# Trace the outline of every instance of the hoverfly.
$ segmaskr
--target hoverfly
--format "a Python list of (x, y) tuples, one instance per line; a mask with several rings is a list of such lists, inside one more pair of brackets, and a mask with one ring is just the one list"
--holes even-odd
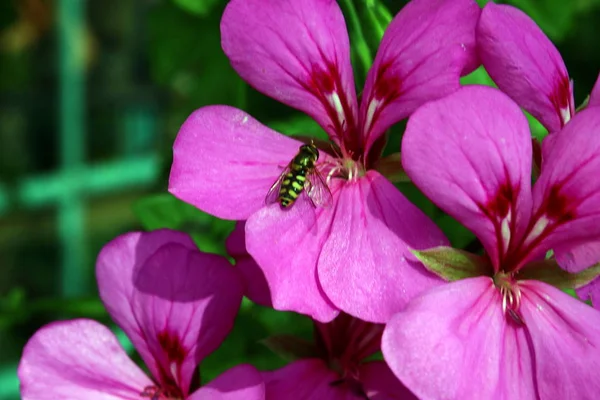
[(267, 194), (265, 201), (267, 205), (278, 202), (283, 209), (288, 208), (292, 206), (303, 191), (305, 191), (313, 206), (327, 207), (332, 201), (332, 195), (325, 181), (317, 169), (316, 164), (319, 157), (319, 152), (315, 143), (301, 145), (296, 155), (285, 168), (278, 179), (272, 186)]

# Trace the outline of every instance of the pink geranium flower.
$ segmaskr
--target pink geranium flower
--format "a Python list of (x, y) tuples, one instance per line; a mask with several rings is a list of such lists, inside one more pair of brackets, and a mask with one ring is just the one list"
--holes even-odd
[[(295, 400), (321, 399), (325, 400), (342, 399), (378, 399), (413, 400), (417, 398), (397, 380), (385, 362), (368, 359), (380, 350), (381, 338), (384, 325), (366, 322), (342, 312), (332, 321), (325, 323), (314, 321), (314, 343), (308, 342), (287, 336), (269, 338), (265, 342), (275, 351), (295, 360), (286, 366), (277, 370), (262, 373), (268, 399), (289, 399), (292, 392)], [(239, 222), (227, 241), (227, 251), (236, 261), (236, 266), (245, 278), (246, 286), (245, 295), (253, 301), (267, 307), (272, 307), (271, 295), (267, 283), (261, 270), (246, 251), (244, 239), (244, 224)]]
[(529, 277), (539, 273), (545, 253), (559, 244), (566, 247), (599, 240), (600, 236), (600, 133), (600, 114), (593, 109), (581, 111), (555, 136), (555, 142), (544, 161), (544, 167), (535, 185), (531, 188), (531, 141), (526, 118), (515, 103), (497, 89), (474, 86), (464, 88), (446, 98), (421, 107), (409, 120), (402, 147), (403, 163), (408, 174), (420, 189), (443, 209), (475, 233), (485, 248), (488, 272), (432, 289), (414, 300), (386, 326), (382, 341), (384, 357), (398, 378), (421, 399), (595, 399), (600, 391), (597, 369), (600, 364), (600, 312), (546, 283)]
[(264, 399), (264, 385), (259, 373), (248, 364), (235, 367), (194, 392), (190, 393), (196, 369), (202, 360), (219, 346), (232, 327), (242, 299), (243, 285), (237, 273), (224, 257), (200, 253), (187, 235), (175, 231), (161, 230), (148, 233), (135, 232), (120, 236), (105, 246), (98, 257), (96, 270), (100, 296), (113, 319), (126, 333), (150, 371), (151, 377), (147, 376), (126, 354), (111, 331), (100, 323), (85, 319), (56, 322), (43, 327), (33, 336), (25, 347), (18, 371), (23, 399), (147, 399), (151, 400), (182, 399)]
[[(572, 83), (562, 57), (554, 45), (530, 17), (518, 9), (511, 6), (488, 3), (482, 13), (477, 28), (477, 49), (484, 66), (498, 87), (545, 126), (550, 133), (559, 131), (573, 116), (575, 112)], [(554, 249), (560, 265), (571, 271), (578, 271), (600, 261), (600, 242), (593, 242), (578, 247), (560, 248)], [(593, 293), (600, 293), (600, 279), (586, 287), (577, 291), (582, 298), (593, 297)], [(588, 107), (600, 106), (600, 76), (588, 99)], [(544, 153), (555, 140), (550, 136), (544, 140)], [(595, 304), (600, 304), (600, 298), (592, 299)]]
[(413, 0), (395, 17), (385, 34), (364, 88), (359, 107), (351, 68), (349, 41), (343, 16), (335, 0), (233, 0), (227, 6), (221, 24), (222, 46), (236, 71), (256, 89), (313, 117), (328, 134), (336, 150), (334, 155), (322, 150), (318, 166), (328, 179), (333, 198), (332, 207), (313, 209), (303, 195), (290, 210), (283, 211), (277, 204), (265, 206), (265, 196), (282, 171), (298, 151), (301, 142), (272, 131), (242, 111), (226, 106), (207, 107), (194, 112), (182, 126), (175, 143), (169, 190), (177, 197), (220, 218), (246, 221), (247, 248), (265, 274), (275, 309), (301, 312), (321, 321), (330, 321), (342, 310), (368, 321), (382, 322), (404, 306), (408, 300), (425, 288), (438, 284), (438, 279), (404, 256), (409, 248), (427, 248), (447, 241), (430, 220), (375, 169), (385, 142), (385, 131), (425, 102), (441, 97), (458, 89), (460, 75), (475, 68), (474, 31), (480, 9), (473, 0)]
[[(477, 51), (485, 68), (498, 87), (522, 107), (540, 121), (549, 132), (557, 132), (572, 118), (575, 112), (572, 83), (561, 55), (550, 40), (529, 16), (518, 9), (509, 5), (500, 5), (490, 2), (484, 8), (477, 26)], [(590, 105), (600, 105), (600, 82), (597, 82), (589, 101)]]

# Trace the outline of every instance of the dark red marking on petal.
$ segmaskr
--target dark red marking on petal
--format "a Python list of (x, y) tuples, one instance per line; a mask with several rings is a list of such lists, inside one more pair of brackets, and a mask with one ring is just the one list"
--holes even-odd
[[(493, 264), (506, 268), (505, 249), (510, 247), (505, 247), (502, 231), (502, 220), (507, 217), (510, 211), (515, 209), (516, 200), (520, 189), (518, 186), (513, 187), (508, 180), (499, 186), (494, 196), (488, 200), (487, 204), (478, 204), (480, 210), (493, 224), (496, 237), (496, 243), (499, 260), (491, 260)], [(509, 222), (509, 227), (511, 234), (511, 243), (512, 241), (512, 235), (515, 231), (515, 219), (513, 215)]]
[(380, 65), (376, 75), (373, 91), (373, 97), (384, 104), (387, 104), (399, 97), (401, 93), (402, 86), (402, 82), (399, 76), (393, 75), (391, 74), (390, 70), (393, 60), (388, 60)]
[(166, 354), (168, 358), (171, 363), (182, 364), (188, 352), (182, 345), (178, 336), (170, 333), (167, 331), (162, 331), (158, 336), (158, 340), (161, 347)]
[(546, 218), (550, 221), (545, 226), (542, 232), (537, 233), (536, 237), (524, 246), (523, 243), (518, 243), (518, 248), (513, 250), (510, 255), (510, 261), (507, 265), (506, 269), (515, 271), (522, 267), (523, 262), (527, 257), (529, 253), (538, 247), (558, 226), (571, 220), (576, 217), (575, 211), (577, 204), (571, 199), (561, 193), (562, 183), (557, 183), (551, 187), (542, 204), (530, 220), (526, 233), (524, 237), (528, 236), (536, 226), (540, 218)]
[[(322, 103), (329, 118), (332, 124), (329, 128), (333, 130), (348, 154), (352, 154), (359, 158), (363, 152), (360, 146), (360, 142), (352, 107), (342, 84), (341, 76), (337, 65), (323, 57), (324, 64), (312, 64), (310, 76), (307, 82), (299, 82), (307, 91), (311, 93)], [(338, 112), (328, 98), (334, 93), (337, 95), (341, 105), (345, 120), (343, 123), (339, 121)]]
[(337, 70), (332, 70), (329, 66), (327, 71), (322, 70), (318, 65), (313, 65), (313, 70), (311, 78), (310, 85), (313, 90), (313, 93), (321, 92), (327, 94), (334, 92), (336, 88), (336, 80)]
[(485, 208), (484, 213), (494, 220), (498, 219), (502, 219), (506, 217), (510, 211), (511, 207), (515, 202), (516, 197), (513, 189), (510, 184), (504, 183), (499, 187), (495, 196), (486, 204)]
[(554, 89), (550, 97), (550, 99), (561, 122), (561, 128), (566, 123), (563, 120), (562, 110), (568, 109), (571, 117), (573, 112), (571, 101), (572, 94), (571, 93), (571, 84), (568, 76), (562, 75), (555, 79)]
[[(167, 365), (159, 364), (159, 380), (162, 393), (168, 398), (183, 398), (183, 388), (180, 388), (177, 382), (180, 381), (180, 376), (173, 376), (173, 374), (179, 374), (179, 368), (183, 363), (189, 352), (183, 346), (178, 335), (165, 330), (158, 334), (158, 342), (167, 359)], [(176, 371), (172, 371), (171, 366), (174, 363), (177, 367)]]
[(143, 392), (140, 393), (140, 396), (144, 398), (148, 398), (151, 400), (160, 400), (165, 398), (162, 395), (162, 390), (159, 388), (155, 386), (148, 386), (144, 388)]
[(548, 218), (560, 223), (564, 223), (575, 218), (574, 212), (570, 210), (570, 205), (571, 201), (565, 196), (560, 193), (561, 186), (555, 185), (550, 190), (544, 205), (545, 214)]
[(532, 165), (534, 179), (537, 179), (541, 171), (542, 163), (542, 153), (541, 142), (534, 138), (532, 138), (532, 143), (533, 163), (533, 167)]
[[(375, 101), (379, 102), (373, 113), (368, 126), (362, 127), (368, 131), (363, 133), (363, 137), (368, 137), (374, 125), (387, 105), (392, 102), (400, 96), (402, 92), (402, 81), (400, 77), (392, 73), (389, 68), (393, 65), (393, 60), (388, 60), (380, 64), (375, 76), (374, 85), (367, 106), (367, 114), (371, 102)], [(369, 155), (371, 159), (375, 158)]]

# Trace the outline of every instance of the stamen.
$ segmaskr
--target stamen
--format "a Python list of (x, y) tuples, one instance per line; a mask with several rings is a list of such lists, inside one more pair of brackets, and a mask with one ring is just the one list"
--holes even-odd
[(494, 276), (494, 283), (499, 289), (502, 299), (502, 312), (507, 315), (516, 323), (520, 326), (524, 326), (525, 324), (519, 312), (521, 301), (521, 292), (517, 282), (514, 281), (512, 274), (500, 272)]

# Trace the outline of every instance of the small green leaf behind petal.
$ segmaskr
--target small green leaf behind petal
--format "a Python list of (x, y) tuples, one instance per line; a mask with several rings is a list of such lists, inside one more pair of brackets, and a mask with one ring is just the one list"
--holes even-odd
[(462, 279), (480, 276), (491, 276), (493, 273), (493, 269), (487, 258), (462, 250), (444, 246), (418, 251), (413, 251), (413, 253), (424, 265), (428, 270), (448, 281), (456, 281)]
[(526, 279), (542, 281), (562, 290), (569, 289), (578, 289), (588, 284), (600, 275), (600, 263), (594, 265), (582, 271), (575, 273), (568, 272), (562, 269), (555, 260), (545, 260), (531, 263), (524, 267), (520, 273), (518, 279)]

